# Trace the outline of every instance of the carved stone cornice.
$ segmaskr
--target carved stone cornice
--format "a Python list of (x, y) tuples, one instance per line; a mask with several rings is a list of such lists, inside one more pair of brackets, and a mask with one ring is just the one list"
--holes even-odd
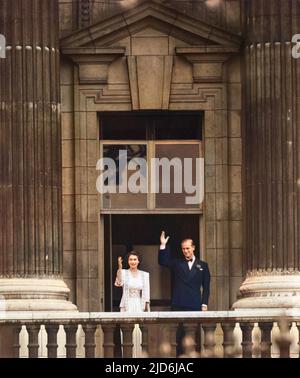
[(108, 68), (111, 63), (116, 59), (123, 56), (125, 53), (125, 48), (120, 47), (116, 48), (113, 47), (109, 48), (77, 47), (73, 47), (69, 48), (67, 47), (62, 49), (62, 53), (70, 58), (79, 68), (79, 82), (82, 84), (96, 84), (107, 83), (108, 77)]
[(224, 69), (224, 64), (233, 54), (237, 54), (240, 48), (228, 46), (208, 45), (204, 46), (181, 47), (175, 49), (177, 55), (182, 56), (190, 62), (193, 66), (193, 76), (194, 82), (221, 82), (223, 79)]

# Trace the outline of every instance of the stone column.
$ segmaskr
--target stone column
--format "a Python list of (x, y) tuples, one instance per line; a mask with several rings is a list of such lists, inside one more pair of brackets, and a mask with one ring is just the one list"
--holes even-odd
[(58, 0), (0, 0), (0, 33), (6, 37), (6, 59), (0, 59), (0, 188), (0, 294), (6, 310), (72, 310), (76, 307), (67, 301), (69, 290), (62, 280), (62, 197), (60, 107), (58, 17)]
[(296, 0), (242, 0), (246, 41), (244, 51), (244, 133), (243, 137), (244, 149), (244, 266), (247, 276), (241, 288), (241, 298), (234, 304), (233, 308), (279, 308), (300, 307), (300, 141), (299, 125), (300, 121), (300, 59), (296, 60), (292, 56), (292, 36), (300, 32), (300, 2)]

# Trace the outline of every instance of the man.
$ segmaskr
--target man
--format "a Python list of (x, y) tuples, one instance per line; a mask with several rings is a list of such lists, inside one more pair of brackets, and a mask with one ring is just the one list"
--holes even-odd
[(160, 237), (159, 265), (169, 267), (174, 275), (174, 283), (172, 301), (172, 310), (177, 311), (206, 311), (208, 308), (208, 304), (210, 285), (210, 273), (207, 263), (196, 258), (194, 254), (195, 250), (195, 246), (192, 239), (186, 239), (181, 242), (181, 247), (184, 259), (172, 259), (170, 249), (167, 245), (169, 238), (165, 236), (165, 232), (163, 230)]
[[(160, 249), (158, 259), (160, 265), (170, 268), (173, 274), (174, 283), (173, 284), (172, 307), (172, 311), (208, 311), (208, 305), (210, 286), (210, 274), (207, 262), (205, 262), (196, 258), (194, 254), (195, 250), (195, 246), (192, 239), (184, 239), (181, 243), (181, 247), (184, 259), (172, 259), (170, 249), (167, 245), (169, 238), (165, 236), (165, 232), (163, 230), (160, 237)], [(177, 346), (178, 344), (177, 354), (182, 354), (181, 344), (184, 333), (181, 325), (177, 333)]]

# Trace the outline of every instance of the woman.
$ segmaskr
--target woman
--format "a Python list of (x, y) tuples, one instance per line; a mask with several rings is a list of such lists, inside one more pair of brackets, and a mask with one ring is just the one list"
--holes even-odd
[[(122, 297), (120, 303), (120, 311), (123, 312), (140, 313), (146, 311), (150, 311), (150, 292), (149, 273), (138, 269), (141, 259), (139, 253), (135, 251), (128, 252), (127, 258), (129, 269), (123, 269), (122, 264), (122, 257), (118, 257), (118, 269), (115, 282), (115, 286), (124, 288), (123, 289)], [(141, 332), (138, 325), (135, 325), (133, 333), (133, 357), (141, 357)]]

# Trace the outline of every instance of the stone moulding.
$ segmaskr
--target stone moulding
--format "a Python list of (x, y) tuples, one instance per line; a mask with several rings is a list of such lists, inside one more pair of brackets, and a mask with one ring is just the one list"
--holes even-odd
[(264, 278), (267, 274), (269, 276), (288, 275), (286, 276), (293, 275), (300, 275), (300, 271), (299, 271), (292, 269), (281, 269), (277, 268), (279, 269), (262, 270), (264, 269), (248, 271), (246, 277), (263, 276)]
[(45, 278), (41, 279), (33, 278), (0, 278), (0, 299), (2, 303), (2, 310), (9, 311), (78, 311), (75, 305), (68, 301), (70, 290), (62, 279), (54, 279)]
[(84, 48), (81, 47), (77, 48), (64, 48), (62, 51), (63, 55), (69, 57), (79, 68), (79, 80), (80, 84), (96, 84), (107, 83), (108, 79), (108, 68), (111, 63), (118, 58), (123, 56), (125, 52), (125, 48)]
[(275, 270), (271, 272), (263, 271), (255, 271), (248, 274), (240, 289), (240, 294), (237, 302), (234, 302), (233, 309), (274, 308), (300, 308), (300, 272), (295, 272), (291, 273), (284, 270), (280, 271)]
[(160, 2), (152, 0), (139, 5), (134, 8), (107, 19), (99, 21), (87, 28), (74, 32), (67, 36), (61, 39), (61, 47), (88, 46), (108, 46), (127, 37), (131, 37), (135, 33), (149, 25), (153, 25), (158, 29), (164, 33), (175, 38), (183, 40), (190, 44), (197, 45), (210, 44), (231, 47), (239, 47), (242, 41), (241, 37), (226, 30), (192, 17), (169, 7), (164, 6)]
[(190, 62), (193, 66), (193, 78), (195, 83), (208, 82), (212, 83), (215, 82), (222, 82), (224, 75), (224, 64), (233, 54), (237, 54), (239, 51), (239, 47), (228, 47), (224, 46), (206, 45), (208, 46), (178, 47), (175, 50), (177, 55), (182, 56)]

